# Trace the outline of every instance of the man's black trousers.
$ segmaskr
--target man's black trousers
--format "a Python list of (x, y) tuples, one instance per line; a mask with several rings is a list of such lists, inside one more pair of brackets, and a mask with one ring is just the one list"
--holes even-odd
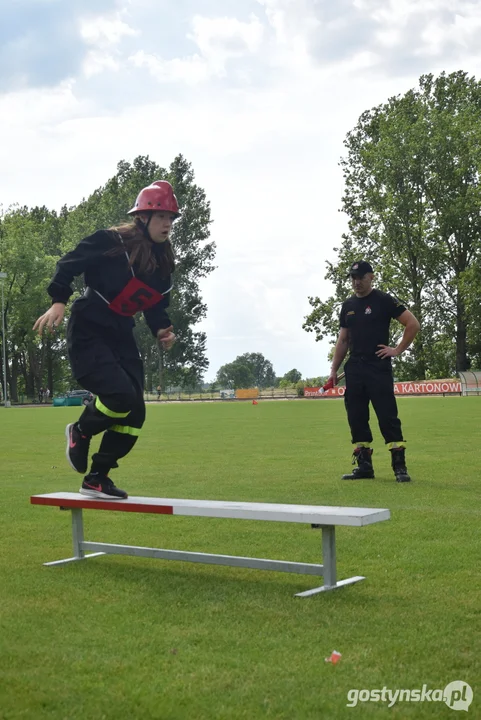
[(403, 441), (401, 425), (398, 415), (396, 399), (394, 393), (393, 378), (390, 360), (370, 359), (351, 357), (345, 365), (346, 381), (346, 389), (344, 399), (353, 443), (372, 443), (373, 438), (369, 424), (369, 402), (371, 402), (377, 416), (380, 430), (386, 443)]

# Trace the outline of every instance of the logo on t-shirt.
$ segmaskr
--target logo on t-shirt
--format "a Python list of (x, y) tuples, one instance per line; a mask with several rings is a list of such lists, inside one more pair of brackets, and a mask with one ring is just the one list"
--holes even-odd
[(369, 305), (365, 310), (365, 314), (371, 314), (372, 311)]

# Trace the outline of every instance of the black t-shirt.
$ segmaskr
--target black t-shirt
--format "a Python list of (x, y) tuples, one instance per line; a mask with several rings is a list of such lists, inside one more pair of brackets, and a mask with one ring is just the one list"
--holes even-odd
[(357, 356), (376, 357), (375, 352), (379, 350), (378, 345), (389, 345), (389, 330), (391, 319), (399, 317), (406, 309), (402, 302), (396, 297), (374, 288), (368, 296), (360, 298), (354, 295), (347, 299), (342, 306), (340, 316), (340, 327), (349, 329), (349, 347), (351, 356)]

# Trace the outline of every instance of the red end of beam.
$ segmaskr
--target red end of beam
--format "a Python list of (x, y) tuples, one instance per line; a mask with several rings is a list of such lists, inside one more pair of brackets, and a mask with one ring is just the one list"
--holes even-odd
[(111, 510), (125, 512), (164, 514), (173, 515), (173, 506), (165, 506), (126, 502), (122, 500), (115, 501), (101, 500), (67, 500), (59, 498), (32, 497), (30, 498), (31, 504), (37, 505), (54, 506), (69, 509), (75, 508), (86, 509)]

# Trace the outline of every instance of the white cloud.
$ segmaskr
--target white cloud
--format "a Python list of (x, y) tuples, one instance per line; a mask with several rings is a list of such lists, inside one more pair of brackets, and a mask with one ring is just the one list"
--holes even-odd
[(119, 11), (115, 13), (103, 16), (84, 18), (79, 21), (80, 35), (87, 45), (92, 47), (87, 53), (83, 62), (83, 71), (87, 79), (107, 71), (118, 71), (121, 66), (120, 55), (117, 49), (123, 38), (136, 36), (140, 33), (121, 19), (124, 12)]
[(100, 74), (107, 70), (114, 71), (118, 71), (120, 68), (120, 63), (113, 55), (107, 52), (98, 51), (94, 50), (89, 52), (86, 57), (83, 64), (83, 72), (87, 78)]
[(155, 79), (161, 82), (173, 82), (171, 83), (183, 82), (190, 86), (207, 80), (211, 72), (205, 59), (196, 54), (185, 58), (175, 58), (171, 60), (163, 60), (154, 54), (150, 54), (140, 50), (129, 57), (129, 62), (137, 68), (146, 68)]
[(418, 31), (417, 44), (412, 51), (417, 55), (435, 57), (461, 52), (478, 47), (481, 24), (481, 5), (465, 0), (390, 0), (372, 9), (372, 16), (380, 26), (377, 36), (382, 45), (400, 47), (402, 43), (410, 45), (412, 29), (416, 26)]
[(140, 50), (130, 56), (129, 60), (134, 66), (147, 68), (156, 79), (162, 82), (182, 82), (193, 84), (206, 81), (211, 77), (225, 77), (227, 73), (227, 65), (230, 60), (241, 58), (246, 55), (255, 54), (261, 46), (263, 34), (263, 26), (257, 17), (252, 16), (248, 22), (243, 22), (231, 17), (210, 18), (196, 15), (191, 20), (191, 32), (186, 36), (196, 44), (199, 51), (192, 55), (167, 60), (157, 53), (150, 53)]
[(282, 44), (289, 45), (294, 44), (300, 40), (304, 41), (310, 34), (319, 30), (321, 23), (320, 19), (316, 16), (316, 0), (258, 0), (259, 4), (265, 8), (266, 16), (270, 24), (275, 31), (277, 41)]
[(427, 23), (422, 33), (422, 37), (424, 44), (425, 52), (432, 56), (436, 56), (440, 54), (446, 46), (463, 51), (469, 50), (474, 45), (479, 45), (481, 26), (481, 6), (478, 5), (469, 7), (470, 12), (465, 15), (455, 14), (454, 23), (448, 24), (437, 20)]
[(256, 0), (264, 8), (267, 21), (274, 33), (274, 40), (267, 47), (270, 54), (270, 62), (276, 67), (300, 70), (310, 64), (310, 58), (309, 47), (312, 36), (318, 32), (320, 27), (320, 22), (315, 13), (315, 0)]
[(254, 53), (258, 51), (262, 43), (264, 28), (257, 16), (252, 16), (248, 22), (242, 22), (232, 17), (209, 18), (196, 15), (192, 21), (192, 32), (188, 35), (196, 44), (209, 65), (219, 71), (224, 71), (226, 62), (231, 58), (241, 57), (247, 53)]
[(135, 36), (139, 34), (139, 31), (134, 29), (121, 19), (123, 13), (117, 12), (107, 16), (92, 17), (80, 20), (80, 33), (85, 42), (100, 48), (104, 48), (119, 44), (123, 37), (128, 36)]
[(19, 92), (0, 95), (0, 134), (4, 139), (8, 138), (9, 142), (0, 142), (0, 152), (4, 153), (5, 157), (9, 157), (12, 147), (12, 134), (20, 136), (26, 131), (34, 132), (39, 129), (53, 125), (67, 117), (78, 116), (81, 110), (81, 105), (75, 96), (73, 82), (64, 82), (57, 87), (49, 90), (32, 89)]

